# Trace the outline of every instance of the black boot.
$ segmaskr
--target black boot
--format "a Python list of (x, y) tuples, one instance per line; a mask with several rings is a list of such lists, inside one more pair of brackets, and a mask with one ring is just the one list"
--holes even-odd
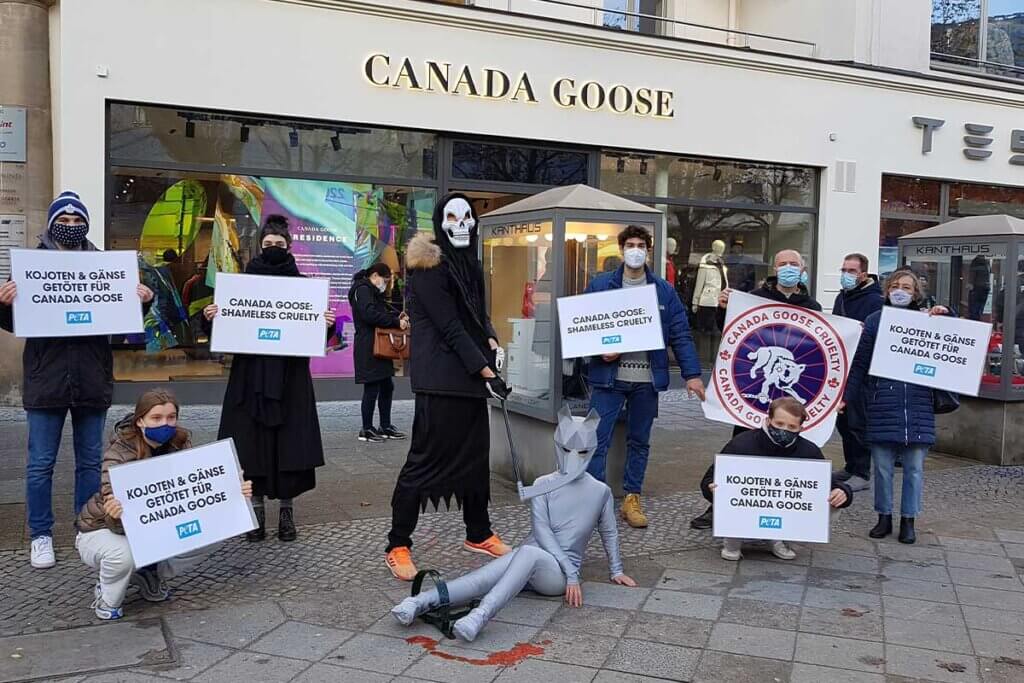
[(297, 533), (293, 518), (293, 509), (290, 507), (280, 509), (278, 532), (278, 540), (285, 542), (295, 541), (297, 537)]
[(877, 523), (869, 532), (869, 536), (876, 539), (888, 536), (892, 533), (892, 514), (879, 514)]
[(246, 540), (249, 542), (259, 542), (265, 540), (266, 536), (265, 519), (265, 509), (262, 507), (253, 508), (257, 522), (257, 528), (246, 533)]
[(915, 518), (911, 517), (900, 517), (900, 527), (898, 541), (905, 544), (914, 544), (916, 540), (916, 535), (914, 526)]
[(705, 512), (691, 520), (690, 524), (690, 528), (699, 530), (710, 529), (713, 525), (713, 507), (709, 506)]

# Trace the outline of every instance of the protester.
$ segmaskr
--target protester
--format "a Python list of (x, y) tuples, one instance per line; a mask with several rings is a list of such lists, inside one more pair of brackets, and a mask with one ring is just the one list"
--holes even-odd
[[(266, 538), (265, 498), (279, 499), (278, 540), (288, 542), (297, 539), (292, 499), (316, 487), (315, 469), (324, 464), (320, 427), (308, 358), (247, 354), (234, 354), (222, 409), (218, 439), (233, 438), (242, 468), (253, 482), (253, 506), (259, 526), (245, 535), (249, 542), (259, 542)], [(285, 277), (302, 277), (290, 249), (292, 240), (286, 219), (279, 215), (269, 215), (260, 232), (260, 253), (247, 264), (245, 274)], [(325, 312), (325, 337), (330, 334), (335, 322), (335, 313), (330, 309)], [(203, 310), (208, 324), (220, 313), (217, 304), (211, 304)]]
[[(216, 544), (167, 559), (151, 566), (136, 568), (121, 520), (123, 510), (122, 503), (114, 497), (109, 476), (110, 467), (190, 448), (190, 433), (178, 425), (179, 403), (171, 392), (161, 389), (153, 389), (144, 393), (137, 402), (134, 412), (117, 422), (110, 445), (103, 456), (101, 486), (81, 510), (76, 523), (78, 530), (75, 545), (83, 562), (99, 572), (92, 605), (97, 617), (106, 621), (123, 617), (122, 604), (129, 586), (135, 586), (143, 599), (149, 602), (162, 602), (170, 597), (164, 582), (186, 572), (204, 559), (216, 549)], [(252, 492), (252, 482), (244, 481), (241, 485), (242, 494), (248, 498)]]
[[(588, 380), (592, 390), (590, 407), (600, 415), (601, 421), (598, 430), (598, 445), (587, 471), (598, 480), (604, 483), (606, 475), (606, 457), (616, 421), (624, 406), (627, 410), (627, 450), (623, 486), (625, 497), (620, 513), (631, 527), (644, 528), (649, 524), (640, 499), (649, 453), (651, 428), (658, 411), (658, 393), (669, 388), (668, 351), (663, 348), (654, 351), (606, 354), (589, 360)], [(656, 276), (646, 264), (654, 242), (652, 235), (642, 227), (630, 225), (619, 233), (618, 240), (624, 263), (613, 272), (599, 275), (588, 284), (585, 294), (654, 284), (656, 288), (663, 339), (673, 350), (690, 395), (696, 394), (703, 402), (705, 395), (699, 360), (690, 330), (686, 312), (674, 288), (665, 280)]]
[[(359, 441), (380, 442), (390, 439), (398, 440), (406, 437), (391, 423), (391, 410), (394, 387), (393, 379), (394, 365), (391, 360), (374, 357), (375, 328), (408, 328), (408, 319), (404, 312), (398, 316), (390, 310), (384, 295), (392, 276), (390, 268), (384, 263), (377, 263), (355, 273), (348, 297), (351, 307), (355, 330), (354, 356), (356, 384), (363, 384), (362, 412), (362, 428), (358, 436)], [(375, 403), (379, 407), (380, 427), (375, 429), (373, 421)]]
[[(479, 598), (479, 605), (454, 623), (452, 630), (462, 640), (473, 641), (484, 626), (524, 588), (549, 596), (563, 595), (569, 607), (581, 607), (584, 599), (580, 583), (581, 563), (594, 531), (598, 530), (607, 556), (610, 582), (635, 588), (636, 582), (623, 573), (612, 493), (607, 485), (597, 481), (586, 472), (597, 445), (598, 416), (592, 411), (586, 418), (573, 417), (568, 407), (564, 405), (558, 415), (554, 451), (558, 470), (539, 477), (521, 492), (521, 497), (529, 502), (531, 511), (531, 532), (522, 545), (503, 557), (447, 583), (445, 600), (455, 607)], [(405, 599), (390, 611), (402, 625), (410, 625), (415, 618), (440, 605), (442, 599), (439, 589), (435, 588)]]
[[(736, 436), (722, 448), (721, 454), (732, 455), (825, 460), (819, 446), (799, 435), (808, 416), (803, 404), (794, 398), (785, 397), (774, 400), (769, 406), (768, 417), (762, 429), (746, 431)], [(833, 508), (842, 508), (851, 505), (853, 493), (848, 485), (833, 474), (831, 491), (827, 500)], [(743, 539), (724, 538), (721, 554), (723, 559), (734, 561), (741, 560)], [(793, 560), (797, 555), (784, 540), (772, 541), (771, 553), (782, 560)], [(712, 502), (715, 488), (714, 479), (714, 464), (706, 472), (701, 483), (702, 494), (708, 502)]]
[(430, 502), (437, 508), (442, 498), (449, 507), (452, 496), (462, 508), (467, 535), (462, 548), (497, 558), (511, 551), (492, 530), (488, 513), (489, 491), (489, 428), (487, 398), (493, 394), (508, 396), (508, 388), (497, 374), (504, 356), (487, 312), (483, 274), (477, 255), (478, 234), (475, 215), (466, 195), (454, 193), (440, 198), (433, 211), (433, 231), (420, 231), (408, 244), (406, 254), (407, 276), (407, 301), (411, 330), (410, 378), (415, 398), (413, 430), (407, 459), (396, 482), (392, 499), (392, 523), (386, 548), (386, 563), (393, 575), (400, 580), (412, 580), (417, 572), (411, 557), (412, 536), (421, 510)]
[[(869, 262), (867, 257), (859, 253), (851, 253), (845, 257), (841, 269), (840, 282), (841, 290), (837, 295), (832, 309), (832, 314), (864, 322), (870, 314), (881, 310), (883, 301), (882, 293), (876, 276), (868, 273)], [(865, 442), (862, 428), (864, 421), (864, 408), (862, 402), (856, 405), (847, 405), (844, 411), (837, 416), (836, 426), (842, 437), (845, 467), (838, 475), (855, 492), (867, 489), (870, 481), (871, 461), (870, 450)]]
[[(27, 413), (28, 439), (26, 506), (31, 538), (30, 564), (35, 568), (49, 568), (57, 563), (52, 541), (54, 517), (52, 506), (52, 479), (67, 413), (71, 413), (75, 462), (74, 515), (99, 488), (105, 418), (111, 403), (113, 388), (113, 360), (109, 336), (26, 338), (23, 354), (23, 405)], [(96, 246), (86, 238), (90, 226), (88, 209), (74, 192), (63, 192), (50, 204), (46, 231), (39, 238), (38, 249), (77, 251), (96, 251)], [(13, 303), (17, 295), (17, 283), (12, 280), (0, 286), (0, 328), (14, 332)], [(140, 284), (136, 290), (145, 312), (153, 298), (152, 290)]]
[[(874, 471), (874, 504), (879, 520), (869, 533), (871, 538), (882, 538), (892, 534), (894, 460), (902, 459), (903, 478), (900, 511), (901, 517), (898, 541), (912, 545), (916, 539), (914, 523), (920, 511), (923, 488), (923, 463), (930, 446), (935, 443), (935, 426), (932, 389), (923, 386), (875, 376), (868, 374), (878, 332), (881, 311), (868, 315), (851, 368), (844, 397), (847, 407), (865, 400), (866, 418), (866, 441), (870, 445)], [(929, 315), (947, 315), (951, 312), (943, 305), (925, 309), (922, 305), (923, 295), (918, 278), (911, 270), (894, 271), (885, 282), (885, 305), (912, 310), (927, 310)]]
[[(763, 284), (749, 293), (753, 295), (789, 305), (816, 311), (822, 311), (821, 304), (811, 296), (802, 281), (807, 272), (802, 255), (797, 250), (780, 250), (773, 259), (775, 276), (767, 278)], [(691, 520), (690, 527), (694, 529), (710, 529), (713, 521), (713, 509), (710, 505), (706, 511)], [(732, 288), (721, 291), (719, 298), (719, 306), (723, 308), (727, 307)], [(746, 431), (745, 427), (735, 426), (732, 434), (735, 437)]]

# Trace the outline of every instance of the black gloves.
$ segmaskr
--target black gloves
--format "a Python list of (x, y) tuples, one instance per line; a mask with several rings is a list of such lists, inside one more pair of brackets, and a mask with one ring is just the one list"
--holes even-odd
[(499, 375), (492, 378), (485, 378), (485, 385), (492, 396), (497, 399), (503, 401), (511, 394), (511, 390)]

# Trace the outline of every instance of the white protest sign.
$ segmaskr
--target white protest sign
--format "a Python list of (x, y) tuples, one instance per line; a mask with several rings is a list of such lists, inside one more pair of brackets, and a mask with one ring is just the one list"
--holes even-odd
[(241, 474), (232, 439), (226, 439), (207, 445), (110, 467), (109, 473), (113, 494), (123, 507), (121, 520), (137, 567), (145, 566), (250, 531), (257, 526), (250, 502), (241, 493)]
[(706, 399), (701, 405), (706, 418), (754, 429), (761, 427), (770, 403), (777, 398), (792, 397), (804, 404), (808, 414), (802, 436), (820, 446), (829, 440), (834, 430), (837, 408), (842, 399), (848, 374), (862, 329), (858, 321), (800, 308), (769, 299), (734, 291), (730, 295), (721, 341)]
[(830, 507), (828, 500), (831, 490), (831, 461), (825, 460), (774, 458), (720, 454), (715, 459), (713, 506), (713, 536), (722, 538), (763, 539), (825, 543), (829, 542)]
[(661, 349), (665, 347), (661, 326), (661, 321), (655, 284), (557, 298), (557, 305), (562, 358), (570, 358)]
[(210, 348), (212, 352), (312, 357), (325, 356), (327, 328), (324, 315), (329, 306), (328, 299), (329, 283), (328, 279), (231, 274), (217, 272), (215, 281), (214, 302), (220, 309), (213, 321)]
[(869, 371), (871, 375), (973, 396), (978, 394), (992, 330), (991, 324), (945, 316), (930, 316), (925, 313), (887, 306), (883, 308)]
[(18, 285), (13, 307), (15, 335), (19, 337), (62, 337), (142, 333), (143, 329), (142, 305), (137, 293), (139, 283), (138, 258), (135, 251), (63, 251), (44, 249), (10, 249), (11, 279)]

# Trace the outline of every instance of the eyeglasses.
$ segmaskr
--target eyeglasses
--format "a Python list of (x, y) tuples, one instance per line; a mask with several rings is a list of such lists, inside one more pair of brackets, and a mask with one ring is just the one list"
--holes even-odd
[(854, 268), (847, 269), (849, 268), (842, 268), (839, 270), (843, 273), (854, 275), (858, 275), (862, 272), (858, 269)]

